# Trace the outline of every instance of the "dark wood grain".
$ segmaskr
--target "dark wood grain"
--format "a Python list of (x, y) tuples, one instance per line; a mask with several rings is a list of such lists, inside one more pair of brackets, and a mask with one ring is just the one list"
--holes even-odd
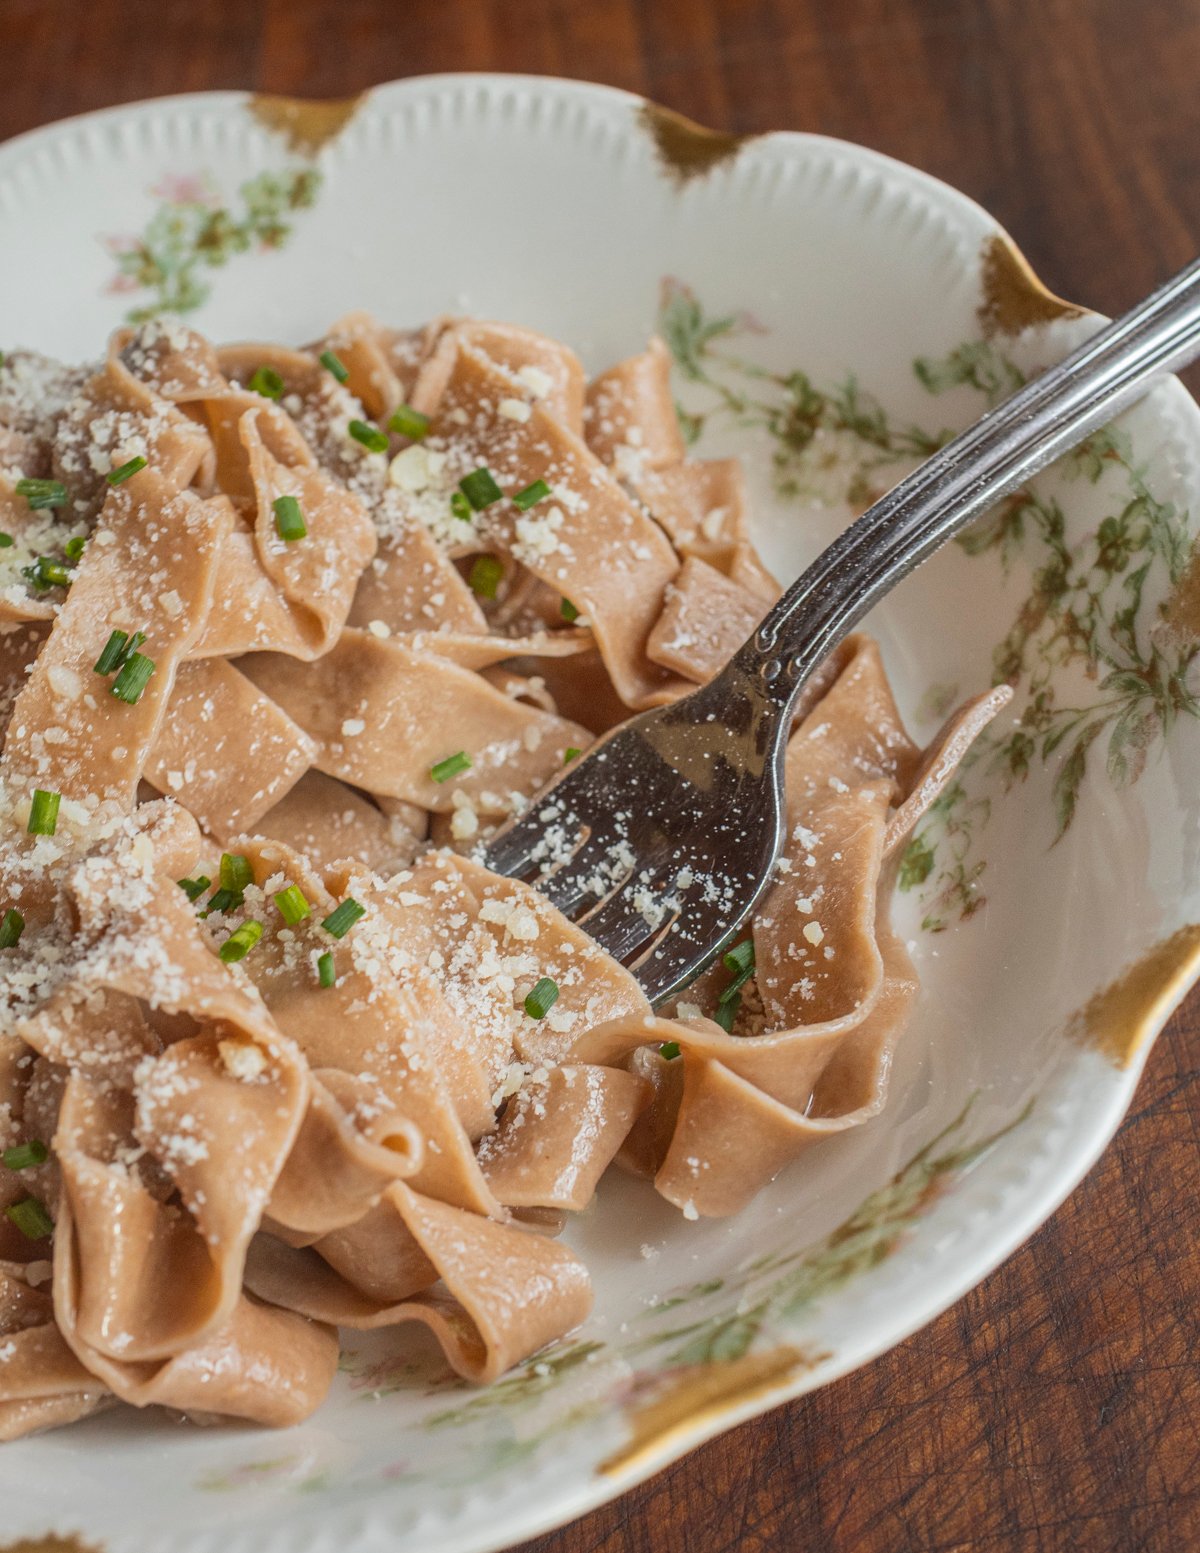
[[(396, 76), (463, 68), (586, 76), (645, 94), (713, 126), (735, 130), (810, 129), (858, 140), (925, 168), (972, 194), (1000, 217), (1054, 291), (1109, 312), (1120, 310), (1200, 249), (1200, 2), (1193, 0), (585, 0), (46, 0), (0, 0), (0, 138), (71, 113), (164, 92), (222, 87), (339, 96)], [(622, 1500), (526, 1548), (525, 1553), (754, 1553), (759, 1550), (907, 1553), (1020, 1550), (1187, 1550), (1200, 1547), (1200, 1226), (1193, 1204), (1200, 1178), (1200, 1081), (1191, 1055), (1200, 1025), (1200, 1000), (1190, 1000), (1157, 1045), (1133, 1112), (1090, 1179), (1023, 1250), (933, 1326), (856, 1375), (718, 1439)]]

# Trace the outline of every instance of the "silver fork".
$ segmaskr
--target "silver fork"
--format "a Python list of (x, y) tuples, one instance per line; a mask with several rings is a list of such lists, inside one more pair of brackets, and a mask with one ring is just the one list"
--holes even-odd
[(489, 842), (481, 855), (500, 874), (525, 878), (633, 972), (655, 1007), (672, 999), (729, 945), (767, 887), (784, 838), (783, 756), (798, 700), (827, 656), (884, 594), (965, 525), (1145, 393), (1154, 381), (1200, 354), (1200, 260), (950, 442), (851, 524), (790, 587), (718, 677), (672, 705), (640, 714), (603, 737)]

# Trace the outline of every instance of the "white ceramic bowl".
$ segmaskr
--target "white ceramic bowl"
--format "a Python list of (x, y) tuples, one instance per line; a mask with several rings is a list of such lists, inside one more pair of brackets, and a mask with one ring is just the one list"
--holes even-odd
[[(1149, 1043), (1196, 973), (1200, 948), (1200, 726), (1185, 674), (1200, 626), (1188, 516), (1200, 496), (1200, 413), (1175, 382), (1121, 421), (1118, 435), (1038, 480), (1032, 502), (927, 564), (872, 619), (914, 732), (930, 734), (951, 698), (1013, 675), (1019, 698), (910, 851), (898, 907), (924, 986), (883, 1118), (811, 1152), (734, 1221), (688, 1224), (643, 1185), (613, 1179), (569, 1234), (596, 1275), (596, 1314), (584, 1331), (481, 1394), (462, 1387), (407, 1331), (352, 1338), (334, 1396), (309, 1424), (290, 1433), (186, 1427), (124, 1409), (0, 1453), (0, 1536), (125, 1553), (484, 1552), (582, 1513), (724, 1427), (847, 1372), (919, 1328), (979, 1280), (1043, 1221), (1095, 1160), (1127, 1108)], [(346, 104), (298, 104), (217, 93), (135, 105), (49, 127), (0, 147), (0, 342), (82, 357), (133, 312), (171, 305), (212, 336), (305, 339), (353, 305), (400, 324), (454, 309), (526, 323), (563, 337), (600, 367), (663, 328), (683, 365), (679, 394), (704, 451), (741, 453), (750, 475), (760, 547), (780, 576), (791, 577), (928, 434), (968, 424), (1004, 386), (1066, 352), (1096, 321), (1048, 295), (986, 212), (934, 180), (855, 146), (791, 133), (744, 140), (713, 134), (615, 91), (549, 80), (459, 76), (403, 81)], [(1038, 696), (1041, 727), (1016, 723)]]

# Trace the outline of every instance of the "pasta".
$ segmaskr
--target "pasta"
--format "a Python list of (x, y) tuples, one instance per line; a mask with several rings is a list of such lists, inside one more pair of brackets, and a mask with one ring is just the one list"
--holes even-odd
[(287, 1426), (317, 1408), (337, 1368), (337, 1328), (426, 1327), (460, 1375), (484, 1384), (584, 1320), (592, 1303), (587, 1268), (556, 1236), (614, 1162), (645, 1177), (688, 1218), (732, 1213), (808, 1146), (877, 1114), (916, 980), (887, 912), (897, 853), (1005, 692), (969, 701), (925, 751), (903, 729), (874, 643), (855, 637), (826, 668), (820, 695), (788, 745), (788, 848), (746, 940), (669, 1011), (653, 1015), (633, 976), (527, 885), (491, 875), (470, 855), (476, 843), (629, 710), (665, 703), (712, 675), (777, 594), (749, 539), (739, 466), (685, 457), (660, 342), (589, 382), (570, 349), (522, 328), (450, 318), (401, 333), (354, 313), (306, 351), (252, 343), (219, 350), (175, 320), (117, 334), (103, 363), (76, 370), (18, 351), (0, 369), (0, 1440), (67, 1423), (118, 1402)]

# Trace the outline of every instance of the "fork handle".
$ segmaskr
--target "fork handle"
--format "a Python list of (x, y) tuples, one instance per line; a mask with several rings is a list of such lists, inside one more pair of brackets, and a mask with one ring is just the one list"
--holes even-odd
[(816, 559), (778, 601), (710, 689), (755, 699), (760, 734), (770, 729), (769, 744), (781, 749), (799, 693), (815, 670), (881, 597), (964, 526), (1147, 392), (1155, 380), (1193, 360), (1200, 351), (1200, 260), (1195, 261), (1131, 311), (1103, 328), (1070, 355), (1025, 386), (946, 445), (869, 508)]

